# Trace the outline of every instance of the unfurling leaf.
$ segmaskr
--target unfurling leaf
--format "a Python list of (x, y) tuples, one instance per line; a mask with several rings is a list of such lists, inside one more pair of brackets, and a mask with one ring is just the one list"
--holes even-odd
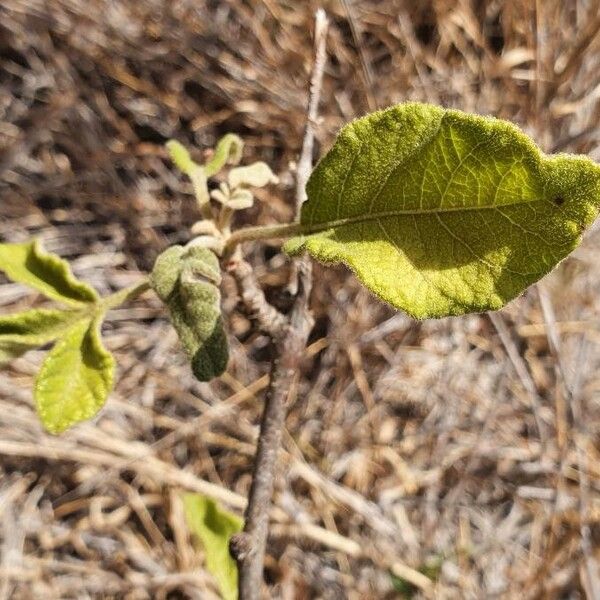
[(93, 417), (104, 404), (112, 387), (115, 361), (111, 354), (104, 348), (100, 336), (100, 327), (102, 315), (78, 321), (60, 337), (45, 359), (36, 380), (35, 391), (35, 400), (37, 411), (44, 426), (49, 432), (57, 434), (62, 432), (77, 422)]
[(97, 302), (98, 298), (96, 291), (88, 285), (76, 279), (73, 275), (67, 262), (54, 254), (46, 253), (38, 241), (34, 240), (26, 243), (8, 243), (0, 244), (0, 270), (5, 272), (6, 276), (13, 281), (24, 284), (36, 289), (47, 297), (72, 306), (81, 306), (85, 304)]
[(43, 345), (54, 340), (77, 321), (85, 317), (86, 311), (72, 310), (34, 309), (28, 311), (0, 317), (0, 365), (19, 356), (30, 349)]
[(211, 177), (217, 173), (227, 164), (234, 165), (238, 163), (241, 159), (244, 144), (241, 138), (234, 134), (227, 134), (218, 141), (213, 157), (205, 165), (206, 176)]
[(187, 176), (191, 176), (195, 169), (200, 168), (200, 166), (192, 159), (190, 154), (186, 147), (176, 140), (170, 140), (165, 144), (172, 161), (179, 170)]
[(241, 518), (234, 514), (219, 508), (213, 500), (198, 494), (187, 493), (183, 498), (187, 525), (192, 533), (198, 538), (204, 548), (206, 568), (214, 577), (224, 600), (238, 600), (237, 586), (238, 573), (236, 564), (229, 552), (229, 543), (231, 536), (242, 530), (243, 522)]
[(157, 258), (150, 279), (151, 286), (168, 307), (172, 323), (191, 361), (194, 376), (201, 381), (207, 381), (222, 374), (227, 366), (228, 358), (228, 345), (221, 314), (219, 285), (221, 280), (219, 263), (215, 254), (206, 248), (193, 247), (171, 246)]
[(554, 157), (543, 155), (530, 139), (511, 123), (418, 103), (408, 103), (371, 114), (344, 127), (335, 144), (313, 172), (307, 185), (308, 201), (302, 206), (301, 221), (304, 235), (288, 242), (286, 249), (294, 254), (305, 249), (322, 263), (343, 262), (354, 271), (363, 284), (382, 299), (418, 318), (435, 317), (498, 309), (551, 270), (579, 244), (583, 231), (596, 217), (600, 203), (600, 167), (585, 157), (559, 155)]
[(263, 187), (270, 183), (277, 183), (278, 179), (267, 164), (259, 161), (250, 165), (231, 169), (228, 176), (228, 182), (231, 189), (241, 186), (256, 187)]

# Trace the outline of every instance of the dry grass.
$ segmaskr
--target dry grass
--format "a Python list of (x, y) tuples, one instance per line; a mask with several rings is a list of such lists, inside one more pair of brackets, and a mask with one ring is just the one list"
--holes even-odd
[[(416, 323), (373, 300), (342, 268), (317, 271), (313, 302), (317, 323), (308, 348), (300, 391), (289, 413), (267, 567), (276, 598), (395, 598), (389, 571), (413, 581), (417, 598), (597, 598), (600, 527), (600, 304), (599, 235), (592, 231), (579, 251), (541, 284), (492, 319), (485, 315)], [(293, 162), (300, 146), (310, 58), (312, 16), (319, 3), (278, 0), (3, 0), (0, 6), (0, 240), (17, 242), (35, 234), (72, 262), (77, 273), (105, 292), (133, 282), (165, 245), (184, 239), (195, 216), (186, 186), (167, 163), (162, 143), (171, 136), (206, 149), (227, 130), (244, 135), (248, 156), (269, 161), (284, 184), (266, 193), (247, 220), (273, 222), (290, 218), (293, 206)], [(105, 330), (109, 345), (119, 359), (119, 384), (98, 420), (54, 439), (42, 432), (32, 408), (30, 382), (43, 353), (33, 351), (3, 371), (0, 380), (0, 599), (215, 598), (215, 589), (185, 531), (179, 491), (199, 490), (239, 511), (244, 505), (270, 349), (237, 307), (231, 281), (225, 281), (225, 309), (230, 315), (233, 356), (228, 374), (209, 386), (192, 380), (160, 305), (149, 293), (131, 307), (115, 311)], [(371, 109), (412, 97), (514, 119), (546, 148), (600, 155), (597, 123), (600, 116), (600, 16), (598, 0), (331, 1), (322, 2), (332, 21), (319, 143), (325, 149), (342, 123)], [(249, 254), (273, 303), (285, 308), (285, 262), (275, 247), (255, 246)], [(1, 310), (18, 310), (41, 302), (19, 286), (7, 283), (0, 287)], [(440, 565), (433, 582), (414, 571), (434, 561)]]

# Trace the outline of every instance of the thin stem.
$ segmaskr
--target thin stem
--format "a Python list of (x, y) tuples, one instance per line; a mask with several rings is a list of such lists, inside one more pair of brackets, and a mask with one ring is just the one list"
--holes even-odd
[[(226, 242), (226, 249), (232, 249), (240, 243), (247, 241), (274, 238), (283, 238), (301, 234), (308, 235), (333, 229), (344, 226), (378, 220), (390, 217), (425, 215), (437, 215), (451, 213), (472, 211), (473, 207), (455, 206), (455, 207), (423, 209), (419, 208), (411, 209), (395, 209), (373, 212), (335, 219), (307, 225), (298, 222), (278, 225), (249, 227), (240, 229), (233, 232)], [(498, 204), (478, 206), (478, 210), (483, 211), (487, 210), (494, 211), (503, 206)]]
[(227, 240), (225, 246), (225, 250), (231, 250), (242, 242), (276, 238), (284, 238), (293, 236), (302, 233), (303, 229), (299, 223), (289, 223), (287, 224), (282, 224), (266, 226), (258, 226), (241, 228), (233, 232)]
[(318, 111), (322, 87), (323, 75), (327, 57), (326, 46), (328, 23), (325, 12), (320, 8), (315, 15), (315, 38), (314, 42), (315, 54), (310, 87), (305, 129), (302, 147), (298, 162), (296, 182), (296, 220), (299, 221), (301, 208), (307, 197), (305, 188), (312, 169), (315, 127), (318, 121)]
[(114, 293), (102, 299), (100, 303), (105, 310), (109, 310), (118, 307), (126, 302), (135, 298), (150, 288), (150, 284), (148, 279), (145, 279), (134, 285)]

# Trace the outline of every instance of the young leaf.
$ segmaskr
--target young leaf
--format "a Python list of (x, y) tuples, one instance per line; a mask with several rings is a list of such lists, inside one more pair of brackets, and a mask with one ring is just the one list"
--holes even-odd
[(205, 554), (206, 568), (214, 577), (224, 600), (238, 600), (237, 583), (238, 576), (236, 564), (229, 552), (229, 541), (232, 536), (242, 530), (243, 522), (241, 518), (234, 514), (219, 508), (214, 501), (201, 495), (188, 493), (183, 496), (187, 524), (192, 533), (201, 541)]
[(207, 381), (222, 374), (228, 363), (228, 345), (221, 314), (219, 285), (221, 280), (219, 263), (215, 254), (206, 248), (196, 247), (185, 248), (181, 246), (171, 246), (157, 258), (150, 279), (150, 284), (169, 309), (171, 321), (191, 361), (192, 370), (196, 378), (201, 381)]
[(28, 350), (45, 344), (54, 340), (79, 319), (85, 318), (85, 312), (73, 310), (33, 309), (28, 311), (0, 317), (0, 364), (16, 358)]
[(93, 417), (104, 404), (112, 387), (115, 362), (113, 356), (104, 348), (100, 336), (101, 316), (79, 320), (60, 337), (44, 361), (36, 381), (34, 394), (37, 410), (44, 427), (51, 433), (61, 433), (77, 422)]
[(189, 152), (184, 145), (174, 139), (167, 141), (166, 146), (172, 161), (179, 170), (189, 177), (196, 169), (201, 168), (191, 157)]
[(250, 165), (231, 169), (228, 175), (228, 182), (231, 190), (240, 186), (263, 187), (270, 183), (276, 183), (279, 181), (270, 168), (266, 163), (260, 161)]
[(217, 173), (227, 164), (235, 165), (240, 161), (243, 149), (243, 142), (241, 138), (234, 134), (227, 134), (218, 141), (213, 157), (205, 165), (206, 176), (211, 177)]
[(7, 277), (13, 281), (27, 285), (36, 289), (49, 298), (68, 305), (77, 306), (95, 302), (98, 298), (96, 291), (88, 285), (76, 279), (73, 275), (67, 262), (56, 255), (44, 251), (41, 245), (37, 240), (24, 243), (8, 243), (0, 244), (0, 270), (4, 271)]
[(551, 270), (579, 244), (583, 231), (596, 217), (600, 203), (600, 166), (583, 157), (561, 155), (553, 157), (543, 155), (530, 139), (511, 123), (418, 103), (408, 103), (371, 114), (344, 127), (333, 147), (315, 169), (307, 185), (308, 201), (302, 206), (301, 223), (304, 235), (288, 242), (286, 249), (293, 254), (305, 249), (322, 263), (345, 262), (372, 292), (418, 319), (498, 309)]
[(233, 191), (226, 204), (227, 207), (233, 210), (241, 210), (252, 206), (254, 202), (254, 198), (252, 193), (248, 190), (242, 188), (238, 188)]

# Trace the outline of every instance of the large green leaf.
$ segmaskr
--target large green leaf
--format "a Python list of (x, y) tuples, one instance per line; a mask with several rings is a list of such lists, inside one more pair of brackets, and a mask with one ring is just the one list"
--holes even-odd
[(223, 600), (237, 600), (238, 596), (237, 585), (238, 576), (236, 564), (229, 552), (229, 543), (231, 536), (242, 530), (243, 520), (236, 515), (220, 508), (213, 500), (198, 494), (187, 493), (183, 497), (187, 524), (192, 533), (201, 541), (205, 554), (206, 568), (214, 577), (218, 585)]
[(115, 361), (111, 354), (103, 347), (100, 335), (101, 314), (92, 318), (83, 319), (77, 322), (60, 337), (44, 361), (35, 383), (35, 400), (38, 413), (45, 428), (52, 433), (60, 433), (75, 423), (93, 417), (104, 404), (112, 387)]
[(44, 251), (41, 245), (37, 240), (24, 243), (10, 243), (0, 244), (0, 269), (13, 281), (27, 285), (36, 289), (49, 298), (56, 300), (68, 305), (77, 306), (87, 303), (93, 303), (99, 298), (94, 289), (74, 277), (67, 262), (56, 255)]
[(344, 127), (333, 147), (315, 169), (307, 185), (308, 200), (302, 208), (301, 225), (305, 234), (288, 242), (286, 249), (294, 254), (305, 249), (321, 262), (345, 262), (371, 291), (387, 302), (419, 319), (498, 309), (552, 269), (579, 244), (583, 231), (595, 219), (600, 203), (600, 167), (584, 157), (543, 155), (531, 141), (511, 123), (418, 103), (408, 103), (371, 114)]
[(28, 350), (45, 344), (55, 339), (78, 320), (85, 318), (85, 312), (73, 310), (37, 309), (4, 316), (0, 316), (0, 364), (17, 357)]

